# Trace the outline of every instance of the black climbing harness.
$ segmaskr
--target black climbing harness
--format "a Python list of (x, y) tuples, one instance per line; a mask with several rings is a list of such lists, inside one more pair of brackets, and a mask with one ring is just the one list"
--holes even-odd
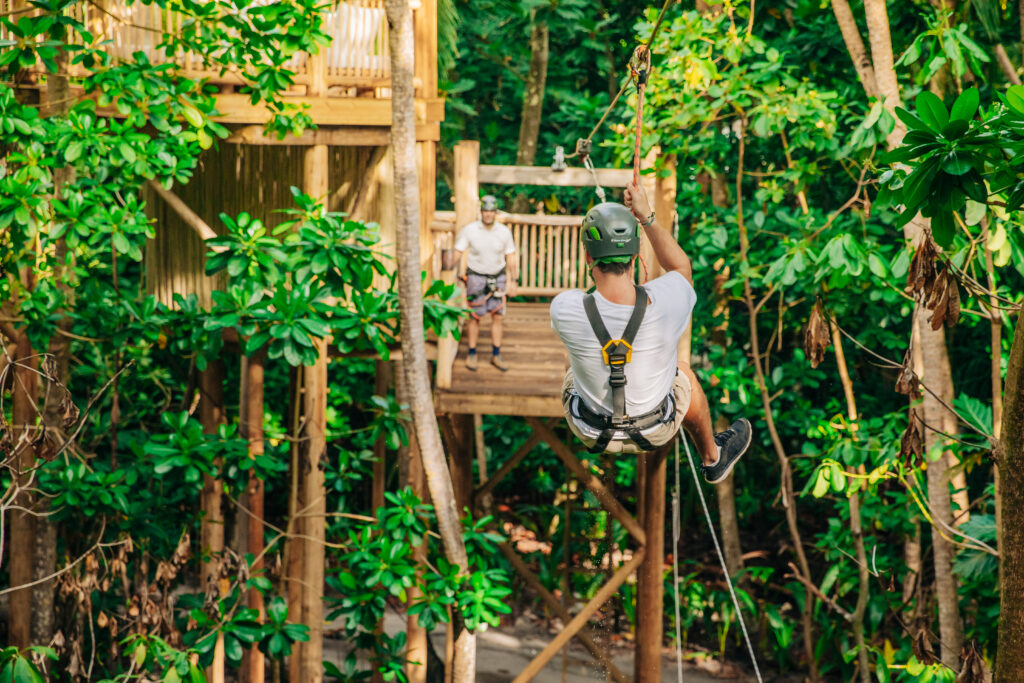
[(627, 414), (625, 404), (625, 388), (626, 384), (625, 367), (632, 359), (632, 344), (643, 320), (647, 304), (647, 292), (642, 286), (634, 285), (636, 292), (636, 301), (630, 318), (621, 338), (612, 339), (600, 316), (593, 293), (586, 294), (583, 301), (585, 312), (601, 346), (604, 363), (609, 367), (609, 382), (611, 387), (613, 412), (610, 416), (597, 413), (590, 409), (578, 394), (574, 394), (569, 405), (572, 415), (591, 427), (601, 432), (589, 452), (602, 453), (617, 431), (622, 431), (642, 450), (649, 451), (655, 448), (643, 435), (642, 431), (671, 420), (674, 413), (674, 396), (670, 393), (653, 411), (632, 418)]

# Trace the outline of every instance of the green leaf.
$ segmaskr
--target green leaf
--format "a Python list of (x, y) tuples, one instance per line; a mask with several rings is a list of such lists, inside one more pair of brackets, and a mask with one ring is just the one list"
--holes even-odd
[(942, 170), (951, 175), (958, 176), (963, 175), (972, 169), (972, 156), (968, 152), (954, 150), (948, 153), (942, 160)]
[(941, 129), (931, 127), (920, 118), (912, 113), (908, 110), (901, 107), (896, 107), (895, 112), (898, 118), (912, 131), (918, 131), (924, 133), (938, 134)]
[(916, 99), (917, 112), (922, 119), (931, 128), (937, 132), (941, 131), (949, 122), (949, 115), (945, 106), (940, 98), (931, 92), (925, 90), (920, 93)]
[(827, 470), (824, 468), (819, 468), (817, 472), (817, 477), (811, 494), (816, 498), (820, 498), (826, 494), (829, 489), (829, 481), (827, 477)]
[(933, 237), (937, 245), (947, 249), (952, 243), (955, 233), (955, 226), (952, 212), (944, 211), (938, 211), (931, 218), (931, 228)]
[(81, 156), (83, 149), (83, 144), (79, 141), (74, 141), (70, 143), (65, 151), (65, 159), (68, 163), (72, 163)]
[(952, 107), (950, 118), (951, 121), (968, 121), (972, 119), (978, 110), (980, 96), (977, 87), (972, 87), (962, 92), (957, 98)]
[(983, 203), (977, 202), (970, 199), (966, 201), (965, 223), (969, 226), (974, 226), (979, 224), (987, 212), (987, 206)]
[(1014, 85), (1007, 90), (1006, 97), (1007, 104), (1012, 111), (1020, 115), (1024, 115), (1024, 85)]

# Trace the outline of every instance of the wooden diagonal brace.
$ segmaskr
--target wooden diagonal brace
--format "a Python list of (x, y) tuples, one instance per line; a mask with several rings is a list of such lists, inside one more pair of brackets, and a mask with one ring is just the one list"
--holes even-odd
[(619, 588), (643, 561), (645, 554), (645, 548), (641, 547), (631, 559), (620, 567), (611, 578), (586, 605), (564, 628), (529, 664), (514, 680), (513, 683), (526, 683), (539, 673), (551, 658), (575, 635), (584, 627), (590, 618)]
[[(514, 548), (508, 543), (500, 543), (499, 548), (526, 583), (538, 593), (542, 599), (566, 624), (570, 622), (572, 618), (570, 614), (554, 595), (549, 592), (521, 558)], [(575, 636), (605, 669), (617, 683), (627, 683), (630, 679), (623, 674), (612, 661), (606, 652), (595, 643), (585, 626), (579, 629)]]
[(568, 446), (557, 438), (553, 431), (543, 422), (533, 417), (526, 417), (528, 423), (554, 451), (563, 462), (584, 485), (592, 492), (602, 505), (637, 541), (642, 547), (646, 542), (646, 537), (642, 528), (635, 518), (628, 513), (601, 481), (586, 468), (582, 464)]
[(534, 431), (528, 438), (506, 462), (484, 483), (474, 492), (474, 499), (480, 499), (488, 493), (525, 458), (542, 439), (540, 434)]

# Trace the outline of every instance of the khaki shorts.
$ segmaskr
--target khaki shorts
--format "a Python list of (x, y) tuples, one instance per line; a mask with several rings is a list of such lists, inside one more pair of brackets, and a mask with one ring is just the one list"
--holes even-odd
[[(677, 434), (688, 411), (691, 398), (691, 386), (688, 377), (677, 371), (673, 384), (675, 404), (675, 415), (673, 421), (660, 424), (644, 435), (653, 446), (660, 446), (666, 444)], [(566, 371), (562, 389), (563, 412), (572, 433), (590, 449), (596, 442), (595, 438), (584, 436), (570, 413), (570, 399), (575, 392), (573, 372), (571, 368)], [(630, 439), (616, 439), (609, 442), (605, 450), (608, 453), (639, 453), (643, 451)]]

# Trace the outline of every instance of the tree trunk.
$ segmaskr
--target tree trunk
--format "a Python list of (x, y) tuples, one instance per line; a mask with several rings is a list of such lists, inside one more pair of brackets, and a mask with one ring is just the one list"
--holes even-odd
[(1012, 85), (1021, 85), (1021, 80), (1017, 73), (1015, 68), (1007, 53), (1005, 47), (1000, 43), (996, 43), (994, 50), (997, 62), (1001, 70)]
[(1024, 668), (1024, 321), (1018, 313), (1014, 340), (1010, 354), (1005, 383), (1004, 408), (1001, 427), (1002, 436), (997, 451), (999, 464), (1002, 472), (1004, 504), (1002, 523), (1003, 550), (1000, 559), (1000, 609), (998, 631), (998, 651), (994, 683), (1017, 683)]
[[(541, 125), (549, 58), (549, 28), (547, 22), (538, 16), (538, 9), (532, 9), (530, 13), (531, 19), (531, 31), (530, 40), (531, 58), (525, 86), (521, 114), (521, 124), (518, 141), (516, 164), (520, 166), (532, 166), (536, 159), (539, 131)], [(528, 199), (523, 193), (516, 197), (512, 210), (517, 213), (525, 213), (529, 211)]]
[[(420, 267), (420, 238), (419, 193), (416, 157), (413, 74), (414, 59), (412, 16), (408, 0), (386, 0), (385, 5), (391, 30), (390, 39), (392, 70), (392, 144), (394, 159), (398, 276), (403, 366), (416, 435), (445, 553), (448, 559), (464, 573), (468, 571), (468, 562), (450, 476), (445, 460), (432, 400), (424, 337)], [(455, 649), (453, 683), (471, 683), (475, 678), (475, 635), (458, 619)]]
[(872, 62), (866, 51), (859, 29), (849, 4), (847, 0), (832, 0), (832, 8), (848, 51), (863, 88), (869, 97), (878, 97), (878, 87)]
[[(50, 339), (47, 364), (49, 371), (45, 375), (42, 422), (45, 430), (46, 447), (43, 453), (55, 453), (67, 438), (63, 424), (63, 407), (65, 399), (70, 400), (67, 386), (69, 381), (70, 337), (60, 332), (70, 332), (73, 323), (68, 313), (73, 303), (73, 291), (68, 281), (69, 271), (66, 267), (67, 249), (66, 239), (60, 238), (55, 246), (52, 275), (63, 296), (64, 302), (57, 321), (57, 333)], [(50, 500), (41, 496), (37, 503), (36, 540), (34, 563), (35, 579), (52, 576), (56, 570), (57, 558), (57, 525), (49, 518)], [(54, 610), (55, 582), (50, 580), (33, 587), (32, 641), (37, 644), (48, 645), (53, 637), (55, 615)], [(46, 84), (46, 117), (65, 117), (71, 101), (67, 70), (69, 66), (69, 52), (62, 47), (56, 56), (57, 72), (48, 76)], [(73, 179), (74, 173), (70, 167), (53, 169), (53, 198), (62, 198), (63, 186)], [(49, 460), (53, 456), (43, 455)]]
[[(962, 638), (955, 579), (952, 574), (952, 549), (933, 524), (933, 540), (936, 581), (936, 595), (939, 602), (942, 661), (953, 668), (957, 667)], [(877, 83), (886, 108), (895, 117), (894, 110), (901, 102), (894, 64), (890, 30), (885, 0), (866, 0), (865, 7), (872, 58)], [(915, 312), (914, 323), (923, 361), (919, 374), (930, 389), (949, 402), (953, 401), (953, 390), (944, 330), (932, 330), (920, 305)], [(929, 462), (928, 475), (930, 504), (939, 523), (952, 524), (947, 457), (942, 457), (934, 462)], [(924, 420), (934, 428), (949, 433), (957, 432), (956, 417), (928, 392), (924, 392)], [(928, 227), (928, 220), (918, 216), (904, 227), (904, 237), (912, 245), (921, 232)], [(891, 150), (901, 143), (906, 129), (898, 119), (893, 130), (887, 137), (887, 145)], [(939, 447), (939, 435), (931, 429), (926, 429), (926, 448)]]
[[(865, 641), (864, 620), (870, 593), (870, 576), (864, 541), (859, 492), (848, 496), (851, 532), (854, 540), (858, 568), (859, 588), (856, 605), (851, 620), (851, 626), (858, 649), (858, 667), (861, 683), (870, 683), (871, 679), (867, 645)], [(851, 425), (857, 424), (858, 414), (855, 397), (842, 344), (842, 338), (838, 327), (834, 320), (830, 318), (830, 326), (838, 370), (843, 388), (847, 407), (847, 415)], [(857, 431), (851, 431), (851, 438), (857, 441)], [(851, 481), (859, 485), (863, 480), (855, 479)]]
[[(206, 590), (217, 582), (219, 575), (219, 561), (224, 549), (224, 516), (222, 504), (222, 481), (205, 474), (201, 502), (202, 513), (201, 530), (201, 551), (204, 556), (209, 556), (209, 561), (204, 562), (202, 572), (202, 589)], [(211, 361), (207, 367), (200, 375), (200, 399), (199, 406), (200, 420), (205, 434), (216, 434), (220, 426), (224, 424), (223, 367), (221, 361)]]

